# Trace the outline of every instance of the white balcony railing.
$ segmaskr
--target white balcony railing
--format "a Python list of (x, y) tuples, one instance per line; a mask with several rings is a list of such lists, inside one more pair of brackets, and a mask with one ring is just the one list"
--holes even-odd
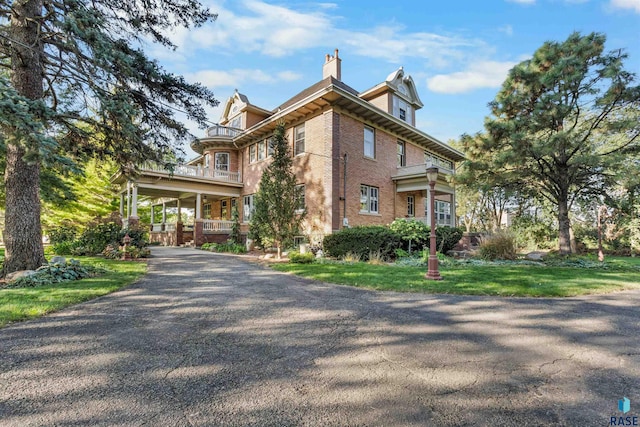
[[(445, 218), (438, 218), (438, 216), (436, 216), (436, 225), (439, 226), (453, 226), (453, 221), (451, 217)], [(422, 222), (429, 226), (431, 224), (430, 223), (427, 217), (413, 217), (415, 218), (411, 218), (411, 219)]]
[(231, 231), (233, 225), (233, 221), (223, 220), (203, 220), (203, 232), (206, 233), (223, 232), (227, 232)]
[(200, 166), (179, 164), (175, 165), (171, 168), (166, 168), (156, 163), (150, 162), (146, 162), (139, 168), (143, 171), (150, 171), (177, 176), (196, 177), (220, 181), (232, 182), (237, 183), (241, 183), (241, 176), (240, 172), (235, 172), (219, 170), (214, 170)]
[(206, 132), (207, 137), (217, 137), (219, 136), (232, 138), (236, 136), (243, 131), (239, 129), (228, 127), (217, 125), (208, 128)]

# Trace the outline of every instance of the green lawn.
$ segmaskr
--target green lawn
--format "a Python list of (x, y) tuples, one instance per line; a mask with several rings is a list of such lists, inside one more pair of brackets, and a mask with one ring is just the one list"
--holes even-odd
[(272, 269), (283, 271), (322, 281), (377, 290), (450, 294), (514, 296), (547, 297), (561, 297), (610, 292), (619, 290), (640, 288), (640, 263), (638, 258), (608, 258), (610, 265), (609, 269), (534, 266), (526, 265), (440, 266), (443, 281), (433, 281), (425, 279), (426, 268), (409, 266), (332, 263), (312, 264), (273, 264)]
[(112, 270), (102, 276), (32, 288), (10, 288), (0, 289), (0, 327), (8, 323), (38, 317), (74, 304), (101, 296), (117, 290), (134, 282), (146, 272), (146, 262), (129, 262), (87, 257), (73, 257), (84, 264), (101, 264)]

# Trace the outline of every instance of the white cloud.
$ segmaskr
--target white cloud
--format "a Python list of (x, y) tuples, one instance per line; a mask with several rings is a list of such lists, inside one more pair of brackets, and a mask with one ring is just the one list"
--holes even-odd
[(300, 78), (300, 75), (291, 71), (285, 71), (278, 73), (275, 77), (268, 74), (261, 70), (253, 69), (234, 69), (229, 71), (213, 70), (203, 70), (191, 73), (186, 73), (185, 77), (188, 81), (200, 83), (209, 88), (219, 88), (224, 87), (239, 88), (248, 83), (262, 83), (267, 84), (282, 81), (292, 81)]
[(427, 85), (430, 90), (437, 93), (456, 94), (468, 92), (482, 88), (492, 88), (499, 87), (505, 79), (508, 72), (516, 63), (512, 62), (480, 61), (472, 64), (467, 70), (448, 74), (440, 74), (427, 79)]
[(640, 0), (611, 0), (610, 3), (610, 7), (614, 8), (615, 9), (631, 9), (635, 11), (636, 13), (640, 13)]
[(498, 28), (498, 31), (504, 33), (509, 36), (512, 36), (513, 34), (513, 27), (510, 25), (508, 24)]

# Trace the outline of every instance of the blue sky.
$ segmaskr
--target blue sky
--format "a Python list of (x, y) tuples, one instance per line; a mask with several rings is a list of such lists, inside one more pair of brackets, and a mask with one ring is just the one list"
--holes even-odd
[[(148, 53), (159, 60), (167, 70), (184, 75), (190, 81), (199, 81), (214, 91), (221, 106), (210, 110), (210, 121), (217, 122), (226, 99), (237, 89), (248, 97), (252, 104), (269, 110), (321, 79), (324, 56), (338, 48), (342, 59), (342, 81), (361, 92), (379, 83), (400, 66), (414, 79), (424, 107), (416, 113), (417, 127), (443, 141), (483, 130), (483, 118), (488, 114), (487, 103), (494, 98), (509, 69), (515, 64), (528, 57), (547, 40), (564, 41), (574, 30), (582, 33), (601, 32), (607, 35), (607, 50), (623, 48), (629, 55), (625, 68), (640, 75), (640, 0), (522, 0), (452, 1), (406, 0), (399, 2), (336, 0), (327, 2), (252, 0), (203, 0), (218, 17), (217, 21), (197, 29), (175, 31), (171, 37), (179, 47), (174, 53), (158, 48), (149, 48)], [(191, 122), (188, 126), (196, 136), (204, 134)]]

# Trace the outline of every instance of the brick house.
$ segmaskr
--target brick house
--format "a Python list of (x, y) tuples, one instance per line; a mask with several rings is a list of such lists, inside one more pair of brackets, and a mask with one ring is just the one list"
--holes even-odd
[[(236, 91), (226, 102), (219, 124), (208, 129), (205, 136), (193, 142), (190, 147), (200, 155), (185, 165), (178, 165), (170, 172), (154, 165), (144, 165), (137, 179), (129, 181), (121, 175), (113, 178), (121, 187), (121, 215), (137, 221), (137, 202), (143, 195), (152, 200), (151, 239), (169, 245), (177, 245), (192, 241), (197, 245), (210, 241), (225, 241), (231, 226), (231, 212), (235, 206), (239, 211), (242, 231), (246, 233), (251, 217), (254, 197), (263, 171), (270, 161), (269, 140), (277, 123), (284, 122), (297, 178), (304, 195), (300, 200), (308, 210), (303, 232), (312, 242), (346, 226), (389, 224), (396, 218), (415, 217), (429, 222), (431, 213), (426, 207), (429, 193), (425, 170), (430, 165), (438, 166), (440, 173), (435, 190), (436, 206), (435, 213), (438, 225), (455, 225), (455, 190), (446, 179), (455, 171), (455, 163), (464, 159), (463, 154), (423, 132), (415, 127), (415, 111), (423, 107), (412, 78), (401, 68), (392, 73), (381, 83), (363, 92), (354, 89), (341, 81), (341, 61), (336, 50), (333, 56), (326, 55), (322, 79), (270, 111), (251, 104), (248, 98)], [(190, 209), (194, 223), (167, 222), (167, 207), (180, 211)]]

